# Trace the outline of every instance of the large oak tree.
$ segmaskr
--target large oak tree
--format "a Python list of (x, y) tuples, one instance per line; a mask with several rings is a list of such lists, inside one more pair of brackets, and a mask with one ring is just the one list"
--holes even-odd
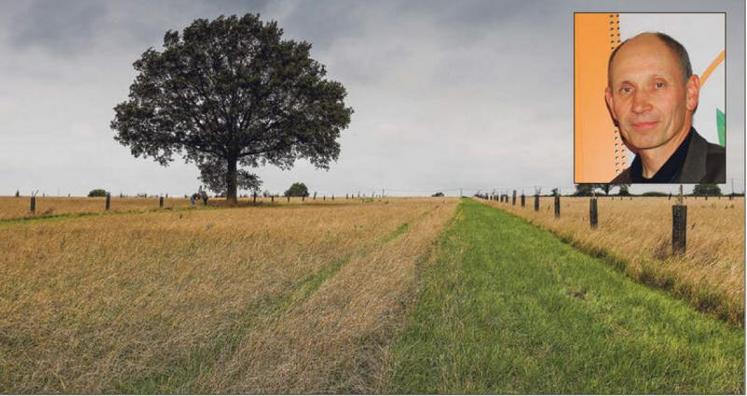
[(319, 168), (328, 169), (330, 162), (338, 158), (340, 150), (338, 140), (341, 130), (348, 126), (353, 111), (343, 103), (347, 92), (339, 82), (327, 80), (324, 66), (310, 57), (311, 43), (280, 39), (283, 33), (276, 22), (262, 22), (258, 15), (248, 14), (242, 17), (220, 17), (212, 21), (197, 19), (180, 34), (174, 30), (165, 33), (162, 52), (150, 47), (133, 65), (138, 74), (130, 88), (129, 99), (114, 108), (116, 115), (110, 126), (116, 131), (115, 140), (130, 148), (135, 157), (149, 157), (166, 166), (176, 154), (183, 156), (185, 161), (197, 164), (203, 174), (224, 176), (228, 202), (236, 203), (238, 174), (243, 181), (259, 179), (238, 167), (256, 167), (269, 164), (285, 169), (291, 168), (296, 159), (303, 158)]

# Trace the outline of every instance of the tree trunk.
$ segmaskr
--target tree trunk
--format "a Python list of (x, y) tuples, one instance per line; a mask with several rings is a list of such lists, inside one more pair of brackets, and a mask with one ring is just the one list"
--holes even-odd
[(226, 197), (227, 203), (231, 206), (237, 206), (237, 159), (228, 159), (227, 164), (226, 182), (227, 184)]

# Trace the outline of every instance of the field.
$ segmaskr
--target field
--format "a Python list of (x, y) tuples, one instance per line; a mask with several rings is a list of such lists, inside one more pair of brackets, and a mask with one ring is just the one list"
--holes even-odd
[[(0, 393), (535, 393), (744, 393), (744, 328), (699, 312), (676, 298), (631, 280), (603, 260), (579, 252), (550, 233), (476, 201), (443, 198), (354, 200), (318, 200), (279, 202), (222, 209), (220, 200), (212, 200), (215, 206), (187, 208), (183, 201), (170, 210), (157, 210), (157, 200), (132, 200), (128, 211), (76, 210), (76, 201), (61, 202), (56, 216), (0, 221), (0, 383)], [(605, 228), (605, 207), (600, 200), (600, 230)], [(688, 244), (688, 254), (698, 253), (697, 244)]]
[[(36, 213), (30, 213), (30, 197), (0, 197), (0, 220), (28, 218), (47, 217), (62, 215), (100, 213), (105, 212), (105, 198), (101, 197), (48, 197), (36, 196)], [(110, 212), (139, 212), (159, 210), (159, 197), (144, 198), (127, 197), (123, 198), (111, 196)], [(313, 203), (324, 204), (360, 202), (360, 199), (345, 199), (338, 197), (334, 200), (330, 197), (320, 197), (315, 200), (311, 198), (302, 199), (297, 197), (288, 200), (284, 197), (270, 198), (258, 197), (256, 201), (257, 205), (293, 205)], [(191, 208), (190, 199), (169, 197), (164, 199), (164, 209), (178, 209)], [(209, 206), (225, 206), (225, 199), (217, 198), (211, 198), (208, 203)], [(253, 205), (255, 201), (251, 198), (241, 198), (238, 203), (243, 206)], [(202, 207), (202, 202), (198, 200), (195, 207)]]
[(744, 199), (687, 198), (688, 213), (686, 255), (672, 256), (672, 206), (675, 201), (656, 197), (614, 198), (598, 197), (599, 224), (597, 230), (591, 230), (589, 223), (589, 198), (561, 198), (561, 216), (557, 220), (554, 216), (553, 197), (541, 197), (540, 211), (534, 212), (534, 197), (527, 197), (526, 207), (522, 208), (518, 197), (516, 204), (487, 201), (492, 206), (499, 207), (552, 231), (581, 249), (593, 254), (605, 257), (633, 278), (656, 287), (663, 288), (692, 303), (695, 307), (735, 323), (744, 324), (745, 264)]
[(136, 393), (149, 392), (232, 393), (250, 390), (259, 393), (357, 390), (384, 357), (380, 352), (397, 324), (398, 314), (412, 297), (418, 265), (426, 260), (433, 242), (453, 214), (457, 200), (402, 200), (369, 203), (175, 211), (135, 214), (112, 214), (0, 225), (0, 336), (0, 393)]

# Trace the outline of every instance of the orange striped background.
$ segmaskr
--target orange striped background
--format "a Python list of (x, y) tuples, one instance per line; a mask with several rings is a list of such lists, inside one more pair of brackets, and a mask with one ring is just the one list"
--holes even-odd
[(574, 90), (575, 97), (574, 112), (574, 183), (607, 183), (627, 167), (626, 150), (611, 119), (604, 100), (604, 91), (607, 84), (607, 64), (610, 53), (620, 43), (618, 14), (596, 13), (591, 14), (575, 13), (574, 18)]

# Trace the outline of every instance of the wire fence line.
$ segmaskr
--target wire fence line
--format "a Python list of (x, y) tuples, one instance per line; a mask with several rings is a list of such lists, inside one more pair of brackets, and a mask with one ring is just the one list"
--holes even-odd
[[(333, 197), (351, 196), (370, 198), (393, 197), (423, 197), (439, 195), (455, 197), (464, 196), (511, 194), (515, 191), (528, 195), (538, 193), (543, 196), (554, 195), (557, 190), (558, 195), (565, 196), (576, 195), (579, 184), (533, 184), (511, 185), (496, 184), (483, 186), (448, 186), (440, 188), (424, 189), (411, 189), (400, 187), (375, 187), (348, 189), (308, 189), (309, 196), (325, 197)], [(172, 194), (166, 193), (150, 194), (140, 193), (132, 195), (121, 193), (111, 195), (121, 198), (189, 198), (194, 194)], [(635, 189), (642, 190), (644, 189), (651, 193), (676, 194), (680, 185), (640, 185), (633, 185)], [(270, 192), (266, 191), (241, 191), (238, 196), (241, 199), (252, 199), (255, 194), (259, 197), (284, 197), (285, 193)], [(622, 188), (618, 185), (610, 185), (610, 190), (606, 194), (598, 187), (594, 189), (598, 195), (618, 195)], [(744, 190), (738, 191), (728, 185), (722, 192), (724, 195), (731, 194), (744, 195)], [(32, 191), (31, 196), (52, 197), (65, 197), (58, 195), (38, 194)], [(210, 198), (221, 198), (226, 196), (224, 194), (209, 194)], [(30, 195), (20, 194), (17, 190), (15, 197)], [(691, 191), (692, 185), (685, 188)], [(630, 193), (638, 196), (643, 193)], [(596, 184), (595, 186), (602, 186), (602, 184)], [(71, 198), (70, 193), (66, 197)]]

